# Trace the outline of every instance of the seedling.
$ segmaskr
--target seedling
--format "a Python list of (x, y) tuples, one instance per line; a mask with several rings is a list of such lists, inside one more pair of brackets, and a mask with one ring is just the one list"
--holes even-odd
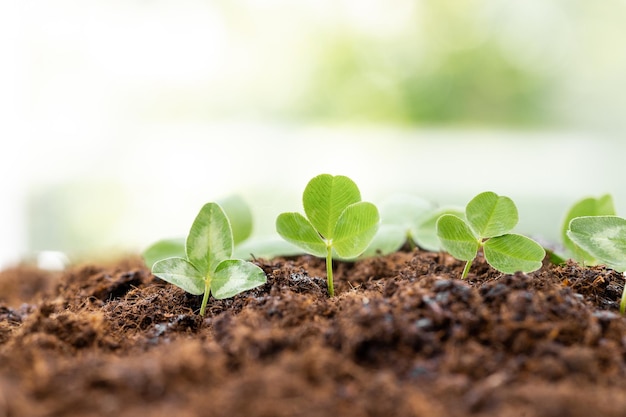
[(327, 280), (329, 297), (334, 295), (332, 263), (333, 254), (346, 259), (354, 258), (361, 254), (369, 245), (379, 226), (379, 215), (376, 206), (368, 202), (362, 202), (359, 189), (352, 180), (344, 176), (334, 176), (327, 174), (322, 174), (309, 181), (303, 193), (303, 205), (306, 217), (297, 212), (281, 213), (276, 220), (276, 231), (287, 241), (301, 248), (312, 255), (326, 258)]
[(234, 245), (233, 240), (233, 234), (229, 220), (222, 208), (216, 203), (207, 203), (202, 208), (193, 223), (185, 242), (185, 257), (173, 257), (161, 260), (155, 263), (152, 268), (152, 273), (156, 276), (185, 290), (194, 295), (203, 295), (200, 313), (201, 317), (205, 315), (206, 307), (210, 293), (216, 299), (230, 298), (242, 292), (256, 287), (265, 283), (267, 278), (262, 269), (252, 263), (237, 259), (231, 259)]
[(380, 226), (370, 245), (360, 258), (378, 255), (386, 255), (397, 251), (407, 242), (412, 248), (416, 245), (422, 249), (429, 251), (440, 251), (441, 247), (436, 231), (436, 221), (442, 214), (450, 214), (463, 215), (461, 210), (450, 208), (437, 208), (431, 202), (415, 196), (403, 194), (396, 194), (382, 201), (378, 206), (381, 219)]
[(578, 262), (589, 265), (596, 263), (595, 257), (577, 245), (569, 238), (568, 233), (570, 223), (574, 218), (586, 216), (612, 216), (616, 215), (613, 199), (609, 193), (598, 198), (590, 197), (580, 200), (571, 207), (566, 215), (561, 228), (561, 237), (564, 245), (568, 253), (564, 256), (570, 256)]
[[(605, 264), (610, 268), (622, 273), (626, 280), (626, 219), (615, 216), (584, 216), (572, 219), (569, 225), (567, 235), (573, 242), (599, 261)], [(626, 312), (626, 284), (622, 294), (620, 305), (620, 311), (622, 315)]]
[(465, 211), (465, 219), (451, 214), (445, 214), (437, 220), (437, 234), (444, 249), (457, 259), (467, 261), (462, 274), (462, 279), (466, 278), (472, 263), (478, 254), (478, 250), (482, 247), (486, 261), (498, 271), (509, 274), (517, 272), (531, 272), (540, 268), (546, 251), (535, 241), (527, 237), (510, 232), (518, 222), (518, 212), (516, 206), (510, 198), (498, 195), (492, 192), (484, 192), (473, 198), (467, 205)]

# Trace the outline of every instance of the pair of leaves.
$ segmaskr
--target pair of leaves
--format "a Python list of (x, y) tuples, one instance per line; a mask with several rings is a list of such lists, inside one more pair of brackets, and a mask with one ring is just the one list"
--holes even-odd
[(485, 258), (490, 265), (502, 273), (531, 272), (540, 268), (546, 251), (537, 243), (531, 239), (521, 235), (510, 233), (518, 222), (518, 211), (513, 201), (509, 197), (500, 196), (492, 192), (485, 192), (476, 196), (467, 204), (465, 212), (465, 219), (448, 213), (440, 217), (437, 222), (437, 233), (444, 249), (457, 259), (467, 261), (466, 269), (463, 274), (464, 279), (469, 266), (476, 257), (479, 249), (483, 247)]
[(303, 194), (303, 205), (306, 217), (296, 212), (281, 213), (278, 217), (276, 223), (277, 232), (287, 241), (318, 257), (327, 257), (329, 250), (334, 250), (337, 255), (347, 259), (357, 257), (366, 249), (378, 229), (379, 217), (378, 210), (372, 203), (362, 202), (359, 189), (352, 180), (344, 176), (334, 176), (327, 174), (322, 174), (313, 178), (307, 185)]
[(206, 304), (210, 294), (217, 299), (229, 298), (235, 295), (266, 283), (266, 276), (262, 269), (249, 262), (232, 258), (234, 243), (232, 229), (227, 216), (218, 203), (208, 203), (203, 206), (192, 225), (185, 243), (185, 257), (171, 257), (156, 262), (152, 268), (152, 273), (156, 276), (179, 287), (188, 292), (195, 295), (204, 295), (202, 306), (200, 314), (204, 315)]
[(386, 199), (378, 206), (381, 219), (381, 224), (370, 245), (360, 257), (366, 257), (378, 255), (386, 255), (397, 251), (407, 242), (414, 244), (425, 250), (432, 251), (441, 251), (441, 245), (436, 233), (436, 221), (442, 214), (453, 214), (463, 216), (462, 210), (451, 208), (435, 208), (432, 203), (420, 198), (411, 195), (397, 194)]

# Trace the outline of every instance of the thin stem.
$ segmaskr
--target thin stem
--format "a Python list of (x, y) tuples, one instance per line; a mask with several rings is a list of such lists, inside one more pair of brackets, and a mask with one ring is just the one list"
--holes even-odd
[(328, 293), (330, 297), (334, 296), (333, 274), (332, 267), (332, 247), (331, 245), (327, 245), (326, 267), (327, 271), (327, 281)]
[(473, 260), (470, 260), (466, 262), (466, 263), (462, 273), (461, 279), (466, 279)]
[[(624, 282), (624, 288), (622, 291), (622, 300), (619, 304), (619, 312), (623, 314), (626, 312), (626, 282)], [(623, 277), (624, 275), (624, 280), (626, 280), (626, 272), (624, 272)]]
[(205, 280), (205, 291), (204, 293), (200, 311), (200, 316), (204, 317), (206, 310), (206, 308), (210, 294), (210, 279), (206, 279), (208, 280)]

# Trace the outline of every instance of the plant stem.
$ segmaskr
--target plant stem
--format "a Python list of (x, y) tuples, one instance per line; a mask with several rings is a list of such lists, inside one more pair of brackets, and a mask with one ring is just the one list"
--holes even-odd
[[(622, 291), (622, 299), (620, 303), (619, 304), (619, 312), (623, 314), (626, 312), (626, 283), (625, 281), (624, 284), (624, 288)], [(624, 279), (626, 281), (626, 272), (623, 273)]]
[(200, 316), (204, 317), (206, 310), (206, 308), (210, 294), (210, 279), (206, 279), (208, 280), (205, 280), (205, 291), (204, 293), (200, 311)]
[(461, 279), (466, 279), (470, 268), (472, 264), (472, 260), (468, 260), (470, 261), (467, 261), (462, 273)]
[(333, 274), (332, 267), (332, 247), (331, 245), (327, 245), (326, 267), (327, 271), (327, 281), (328, 293), (330, 297), (334, 296)]

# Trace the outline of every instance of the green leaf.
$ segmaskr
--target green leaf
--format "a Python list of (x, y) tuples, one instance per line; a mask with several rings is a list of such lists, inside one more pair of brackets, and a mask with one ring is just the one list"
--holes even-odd
[(334, 235), (332, 238), (332, 246), (339, 256), (345, 258), (352, 258), (357, 256), (363, 252), (368, 246), (376, 233), (379, 225), (379, 216), (377, 208), (374, 204), (367, 202), (360, 202), (348, 206), (341, 214), (337, 221)]
[(591, 264), (597, 261), (593, 256), (579, 247), (571, 240), (567, 234), (571, 220), (578, 217), (589, 216), (602, 216), (615, 215), (616, 213), (612, 196), (608, 193), (598, 198), (591, 197), (585, 198), (575, 203), (570, 209), (566, 215), (561, 228), (561, 235), (563, 243), (568, 251), (577, 261)]
[(173, 238), (171, 239), (164, 239), (156, 242), (148, 247), (143, 253), (143, 258), (146, 265), (150, 268), (158, 261), (168, 258), (175, 257), (183, 258), (186, 256), (185, 251), (185, 238)]
[(410, 229), (410, 236), (418, 247), (424, 250), (436, 252), (441, 250), (442, 246), (438, 236), (437, 235), (437, 221), (443, 214), (451, 214), (464, 219), (464, 211), (456, 208), (442, 208), (430, 213), (428, 216), (421, 219), (421, 221)]
[(250, 208), (242, 197), (238, 195), (234, 195), (218, 200), (218, 203), (225, 213), (230, 222), (234, 244), (235, 246), (249, 238), (252, 234), (253, 224), (252, 214)]
[(216, 203), (207, 203), (202, 208), (193, 223), (186, 241), (186, 251), (188, 260), (205, 276), (211, 274), (220, 262), (231, 257), (234, 245), (229, 221), (221, 207)]
[(469, 223), (480, 237), (485, 238), (499, 236), (509, 232), (514, 228), (518, 221), (518, 214), (516, 206), (510, 198), (498, 195), (492, 192), (483, 192), (472, 199), (466, 206), (466, 217)]
[(319, 257), (325, 257), (327, 250), (326, 244), (314, 227), (305, 217), (298, 213), (293, 212), (291, 213), (283, 213), (278, 216), (276, 222), (276, 230), (284, 239), (293, 244), (304, 249), (307, 252)]
[(186, 260), (181, 258), (168, 258), (155, 263), (152, 268), (152, 273), (161, 279), (177, 286), (189, 293), (195, 295), (202, 295), (205, 291), (204, 278), (203, 274), (198, 271), (195, 266)]
[(464, 220), (454, 215), (448, 214), (444, 214), (438, 220), (436, 225), (437, 229), (437, 234), (444, 249), (457, 259), (467, 261), (473, 260), (476, 256), (480, 245), (478, 238)]
[(361, 200), (361, 196), (357, 186), (352, 180), (344, 176), (334, 176), (327, 174), (321, 174), (311, 179), (305, 188), (303, 195), (303, 204), (305, 213), (310, 222), (317, 231), (326, 239), (333, 239), (335, 226), (339, 217), (346, 207)]
[(512, 274), (519, 271), (524, 272), (532, 272), (541, 268), (545, 253), (543, 247), (531, 239), (521, 235), (515, 234), (508, 234), (491, 238), (485, 242), (483, 248), (486, 261), (493, 267), (501, 272), (508, 274)]
[(567, 234), (574, 243), (582, 248), (598, 260), (613, 269), (620, 272), (626, 271), (626, 219), (615, 216), (585, 216), (572, 219)]
[(211, 284), (211, 293), (215, 299), (223, 299), (232, 297), (240, 293), (262, 285), (266, 283), (267, 278), (263, 270), (259, 267), (247, 261), (234, 259), (230, 260), (225, 260), (220, 263), (215, 270)]

